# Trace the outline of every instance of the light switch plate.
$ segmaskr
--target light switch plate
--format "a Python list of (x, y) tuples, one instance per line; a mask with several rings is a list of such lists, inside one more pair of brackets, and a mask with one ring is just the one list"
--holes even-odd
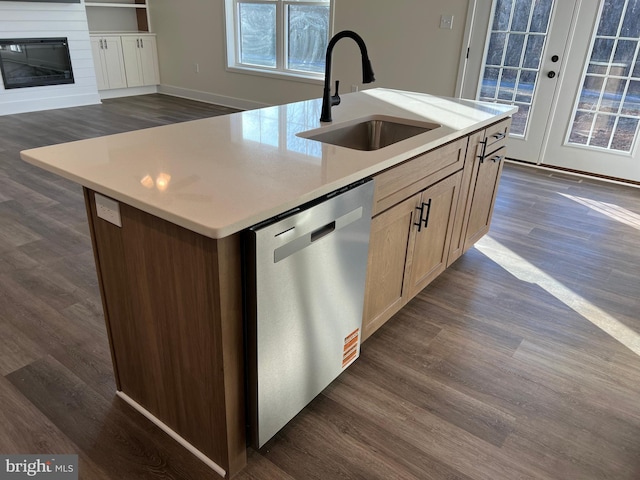
[(440, 28), (443, 29), (452, 29), (453, 27), (453, 22), (454, 16), (452, 15), (441, 15), (440, 24)]
[(96, 193), (95, 195), (96, 211), (98, 217), (119, 227), (122, 227), (119, 207), (119, 203), (116, 201)]

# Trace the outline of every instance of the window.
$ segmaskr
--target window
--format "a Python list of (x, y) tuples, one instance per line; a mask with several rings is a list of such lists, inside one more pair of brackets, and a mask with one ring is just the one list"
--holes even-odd
[(226, 0), (227, 54), (228, 67), (252, 73), (264, 74), (289, 75), (302, 78), (322, 79), (324, 74), (326, 49), (330, 36), (331, 0)]

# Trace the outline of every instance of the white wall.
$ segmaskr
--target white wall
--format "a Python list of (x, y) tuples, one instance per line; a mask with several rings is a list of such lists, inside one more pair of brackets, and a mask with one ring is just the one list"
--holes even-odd
[[(376, 82), (370, 86), (404, 89), (448, 96), (454, 95), (463, 39), (468, 0), (336, 0), (334, 32), (350, 28), (360, 34), (366, 42), (376, 76)], [(225, 68), (224, 0), (148, 0), (153, 30), (157, 33), (161, 82), (160, 91), (222, 104), (249, 108), (264, 105), (279, 104), (322, 96), (322, 86), (315, 84), (228, 72)], [(361, 84), (359, 52), (355, 43), (345, 38), (336, 46), (332, 77), (341, 80), (342, 92), (348, 92), (352, 84)], [(450, 30), (439, 29), (440, 14), (454, 15), (454, 28)], [(196, 62), (199, 66), (199, 74), (194, 69)]]
[(71, 84), (22, 88), (6, 90), (0, 82), (0, 115), (100, 103), (100, 98), (98, 94), (91, 50), (85, 7), (83, 3), (71, 4), (16, 2), (4, 2), (0, 3), (0, 38), (68, 37), (69, 47), (75, 84)]

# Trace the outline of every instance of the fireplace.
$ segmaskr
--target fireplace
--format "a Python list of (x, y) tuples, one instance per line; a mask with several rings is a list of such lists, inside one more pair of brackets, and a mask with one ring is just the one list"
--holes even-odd
[(0, 71), (2, 75), (5, 89), (74, 83), (67, 38), (42, 38), (32, 39), (0, 39)]

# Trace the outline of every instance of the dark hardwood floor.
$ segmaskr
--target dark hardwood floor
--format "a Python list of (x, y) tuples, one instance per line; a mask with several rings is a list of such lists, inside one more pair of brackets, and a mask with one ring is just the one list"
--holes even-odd
[[(640, 479), (640, 190), (507, 163), (503, 172), (491, 232), (364, 344), (360, 358), (259, 452), (250, 450), (248, 467), (237, 478), (245, 480), (292, 479), (559, 479)], [(81, 187), (20, 161), (21, 149), (227, 113), (232, 110), (169, 97), (153, 95), (105, 101), (103, 105), (0, 117), (0, 453), (79, 453), (81, 479), (216, 479), (215, 474), (116, 396)]]

